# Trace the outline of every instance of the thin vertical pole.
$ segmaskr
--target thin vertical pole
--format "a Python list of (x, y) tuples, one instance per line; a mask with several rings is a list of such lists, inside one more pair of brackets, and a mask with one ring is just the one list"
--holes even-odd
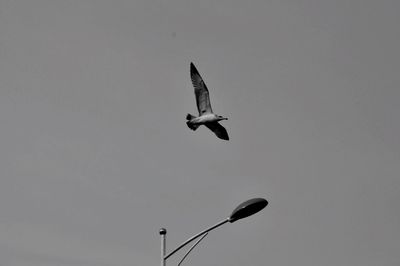
[(165, 257), (166, 251), (166, 236), (167, 230), (165, 228), (161, 228), (159, 232), (161, 236), (161, 266), (166, 266), (166, 261)]

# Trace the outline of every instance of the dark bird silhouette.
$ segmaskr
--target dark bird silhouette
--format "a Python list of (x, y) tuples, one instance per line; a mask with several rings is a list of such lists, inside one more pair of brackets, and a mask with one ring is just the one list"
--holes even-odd
[(187, 121), (186, 123), (188, 127), (194, 131), (201, 125), (204, 125), (212, 131), (219, 138), (225, 140), (229, 140), (228, 134), (225, 128), (221, 124), (217, 123), (222, 120), (228, 120), (228, 118), (218, 115), (214, 114), (211, 107), (209, 96), (209, 92), (206, 85), (203, 80), (193, 63), (190, 63), (190, 69), (191, 79), (194, 89), (196, 100), (197, 107), (199, 115), (197, 117), (188, 113), (186, 117)]

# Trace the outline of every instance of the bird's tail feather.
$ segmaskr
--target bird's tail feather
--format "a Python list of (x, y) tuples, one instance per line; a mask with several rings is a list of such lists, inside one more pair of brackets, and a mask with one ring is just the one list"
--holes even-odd
[(190, 123), (192, 122), (188, 121), (186, 123), (189, 128), (194, 131), (201, 125)]
[(190, 121), (195, 118), (197, 118), (193, 115), (189, 114), (187, 114), (186, 118), (188, 121), (186, 123), (189, 128), (194, 131), (200, 126), (199, 124), (195, 124)]
[(190, 114), (187, 114), (186, 118), (187, 120), (191, 120), (195, 118), (196, 117)]

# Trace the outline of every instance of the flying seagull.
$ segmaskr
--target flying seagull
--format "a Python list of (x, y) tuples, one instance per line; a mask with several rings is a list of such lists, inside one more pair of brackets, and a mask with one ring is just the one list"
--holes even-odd
[(186, 117), (187, 121), (186, 123), (188, 127), (194, 131), (201, 125), (204, 125), (212, 131), (213, 131), (218, 138), (225, 140), (230, 140), (226, 129), (217, 122), (223, 120), (227, 120), (229, 119), (219, 115), (214, 114), (211, 107), (209, 96), (209, 92), (202, 78), (193, 63), (191, 63), (190, 68), (191, 79), (194, 89), (199, 116), (195, 116), (188, 113)]

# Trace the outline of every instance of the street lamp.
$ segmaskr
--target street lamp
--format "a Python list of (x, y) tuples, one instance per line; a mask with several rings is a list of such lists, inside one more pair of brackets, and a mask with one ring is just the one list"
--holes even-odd
[(229, 217), (210, 227), (193, 236), (184, 242), (179, 246), (168, 254), (166, 254), (166, 235), (167, 231), (165, 228), (161, 228), (159, 232), (161, 236), (161, 266), (166, 266), (166, 260), (182, 248), (191, 242), (198, 238), (199, 238), (195, 243), (182, 258), (178, 265), (180, 265), (187, 256), (193, 249), (208, 233), (210, 231), (228, 222), (232, 223), (240, 219), (242, 219), (252, 215), (260, 211), (267, 206), (268, 202), (262, 198), (253, 198), (242, 203), (237, 206), (233, 211)]

